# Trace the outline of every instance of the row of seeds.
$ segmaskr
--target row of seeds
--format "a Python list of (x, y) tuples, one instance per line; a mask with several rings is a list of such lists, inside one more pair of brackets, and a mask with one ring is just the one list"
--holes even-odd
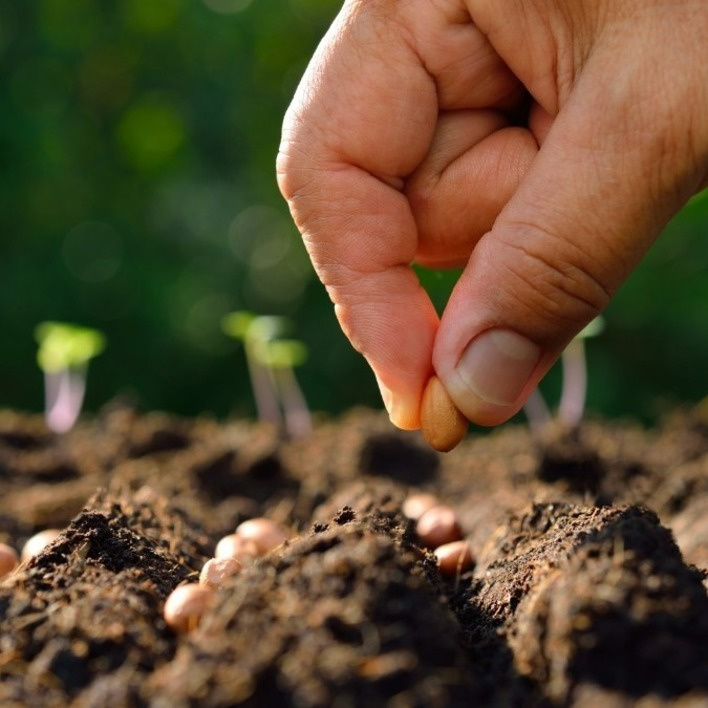
[[(213, 601), (215, 590), (229, 577), (236, 574), (244, 567), (284, 543), (289, 537), (285, 529), (274, 521), (261, 517), (246, 521), (239, 525), (234, 533), (221, 539), (215, 549), (215, 557), (206, 562), (200, 574), (199, 582), (183, 584), (175, 589), (167, 599), (164, 608), (164, 620), (175, 632), (188, 632), (196, 627), (201, 617)], [(401, 507), (405, 516), (416, 522), (416, 532), (422, 544), (433, 551), (440, 573), (447, 577), (455, 577), (470, 568), (474, 561), (468, 542), (462, 539), (462, 532), (455, 513), (451, 507), (441, 504), (433, 495), (420, 493), (409, 496)]]

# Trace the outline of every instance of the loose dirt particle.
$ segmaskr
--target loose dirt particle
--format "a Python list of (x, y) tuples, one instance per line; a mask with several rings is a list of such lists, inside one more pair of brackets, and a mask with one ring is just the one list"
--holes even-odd
[(21, 558), (23, 562), (39, 554), (44, 548), (58, 537), (63, 532), (58, 529), (46, 529), (28, 539), (21, 552)]
[(201, 571), (199, 582), (200, 584), (211, 588), (215, 588), (221, 586), (227, 578), (238, 573), (241, 569), (242, 565), (239, 561), (232, 557), (224, 558), (213, 558), (206, 562)]
[(205, 585), (199, 585), (194, 582), (177, 587), (168, 597), (164, 607), (164, 618), (168, 626), (178, 633), (188, 632), (196, 628), (201, 618), (212, 602), (214, 594), (213, 589)]
[(18, 564), (19, 561), (17, 553), (12, 547), (4, 543), (0, 543), (0, 578), (1, 578), (13, 571)]
[(468, 541), (460, 540), (438, 546), (434, 551), (437, 561), (438, 569), (443, 576), (450, 577), (455, 577), (459, 574), (469, 569), (473, 563), (473, 558)]
[(456, 447), (466, 434), (469, 422), (454, 404), (442, 383), (436, 376), (432, 376), (428, 382), (423, 394), (421, 408), (421, 418), (422, 432), (425, 439), (436, 451), (447, 452)]
[(245, 521), (238, 526), (236, 530), (236, 534), (247, 540), (249, 540), (256, 544), (260, 555), (264, 555), (281, 544), (289, 538), (288, 534), (280, 525), (270, 519), (264, 517), (260, 517)]
[(436, 548), (440, 546), (460, 539), (461, 531), (455, 511), (448, 506), (440, 505), (430, 509), (421, 516), (416, 526), (416, 531), (422, 543), (429, 548)]
[(425, 512), (434, 507), (439, 505), (440, 503), (437, 497), (428, 493), (417, 493), (410, 496), (403, 502), (402, 509), (403, 514), (408, 518), (417, 521)]

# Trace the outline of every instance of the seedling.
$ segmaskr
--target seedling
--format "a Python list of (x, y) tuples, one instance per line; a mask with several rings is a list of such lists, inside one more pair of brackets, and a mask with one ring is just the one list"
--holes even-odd
[(312, 425), (308, 407), (293, 370), (307, 359), (307, 347), (299, 340), (282, 338), (290, 328), (289, 320), (281, 317), (259, 316), (241, 311), (227, 314), (221, 324), (225, 333), (243, 342), (259, 419), (279, 426), (290, 437), (303, 437), (310, 433)]
[(262, 339), (277, 335), (278, 329), (275, 318), (259, 318), (250, 312), (238, 311), (226, 315), (222, 321), (222, 330), (228, 335), (242, 342), (244, 347), (249, 374), (259, 420), (278, 425), (281, 419), (276, 391), (270, 373), (257, 356), (257, 350)]
[[(604, 321), (602, 317), (597, 317), (586, 326), (569, 344), (561, 355), (562, 371), (562, 390), (558, 410), (558, 418), (567, 429), (577, 428), (582, 419), (584, 411), (587, 387), (587, 370), (585, 352), (585, 340), (601, 333), (604, 328)], [(524, 406), (524, 410), (529, 420), (530, 427), (535, 431), (539, 431), (546, 427), (552, 420), (552, 415), (540, 392), (537, 388), (529, 398)]]
[(78, 418), (83, 404), (89, 360), (101, 353), (105, 347), (105, 336), (97, 330), (62, 322), (43, 322), (35, 329), (35, 337), (39, 345), (37, 361), (44, 374), (45, 386), (45, 419), (49, 428), (57, 433), (64, 433), (71, 429)]

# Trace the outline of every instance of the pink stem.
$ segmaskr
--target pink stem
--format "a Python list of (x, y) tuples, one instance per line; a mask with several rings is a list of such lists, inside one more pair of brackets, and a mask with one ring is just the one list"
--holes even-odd
[(576, 428), (580, 423), (584, 413), (587, 384), (587, 371), (584, 345), (581, 339), (576, 339), (571, 342), (561, 356), (563, 368), (563, 385), (559, 409), (559, 418), (570, 428)]
[(45, 419), (49, 428), (56, 433), (61, 434), (70, 430), (76, 422), (81, 410), (85, 393), (85, 386), (86, 370), (84, 368), (75, 370), (65, 369), (57, 372), (45, 373)]

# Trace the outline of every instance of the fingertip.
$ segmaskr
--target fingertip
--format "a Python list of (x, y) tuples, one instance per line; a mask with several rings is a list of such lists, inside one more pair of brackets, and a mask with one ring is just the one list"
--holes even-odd
[(402, 430), (416, 430), (420, 428), (420, 401), (422, 393), (411, 390), (410, 386), (404, 386), (393, 383), (391, 387), (384, 382), (384, 375), (374, 374), (382, 397), (383, 402), (392, 424)]

